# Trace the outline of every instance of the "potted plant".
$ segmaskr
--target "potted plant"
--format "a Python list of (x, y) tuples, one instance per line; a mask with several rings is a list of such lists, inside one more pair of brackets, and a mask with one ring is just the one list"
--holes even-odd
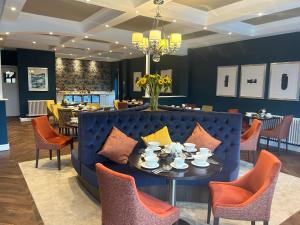
[(158, 98), (161, 91), (167, 91), (172, 85), (172, 80), (169, 75), (165, 75), (161, 76), (160, 74), (147, 74), (139, 79), (136, 84), (145, 90), (148, 90), (150, 97), (150, 107), (151, 111), (156, 111), (158, 107)]

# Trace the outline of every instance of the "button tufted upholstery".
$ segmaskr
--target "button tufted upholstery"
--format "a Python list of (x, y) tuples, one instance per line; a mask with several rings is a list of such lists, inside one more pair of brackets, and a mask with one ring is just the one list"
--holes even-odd
[[(192, 132), (197, 122), (211, 135), (222, 142), (214, 152), (225, 164), (221, 173), (215, 180), (227, 181), (235, 179), (238, 174), (240, 156), (239, 151), (241, 124), (242, 119), (240, 114), (219, 113), (214, 112), (184, 111), (163, 111), (159, 112), (141, 111), (114, 111), (110, 112), (91, 112), (81, 113), (79, 119), (79, 143), (78, 156), (73, 156), (72, 159), (79, 162), (85, 169), (90, 168), (95, 174), (95, 164), (99, 162), (103, 163), (107, 166), (110, 163), (108, 159), (96, 153), (100, 150), (113, 126), (115, 126), (127, 135), (137, 140), (138, 143), (134, 151), (144, 147), (144, 144), (140, 137), (152, 133), (166, 125), (168, 127), (172, 140), (178, 142), (184, 142)], [(75, 162), (77, 166), (73, 166), (82, 177), (86, 176), (82, 172), (82, 167)], [(93, 178), (89, 177), (90, 183), (96, 184), (96, 174)], [(137, 184), (143, 185), (143, 182), (137, 180)]]

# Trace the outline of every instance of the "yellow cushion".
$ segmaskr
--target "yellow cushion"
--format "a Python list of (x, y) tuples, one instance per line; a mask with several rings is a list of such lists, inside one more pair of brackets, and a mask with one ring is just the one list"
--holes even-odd
[(157, 131), (156, 132), (144, 137), (141, 137), (143, 141), (144, 141), (147, 146), (149, 142), (154, 141), (159, 142), (160, 144), (160, 146), (168, 145), (168, 144), (172, 143), (167, 126), (164, 126), (163, 128)]

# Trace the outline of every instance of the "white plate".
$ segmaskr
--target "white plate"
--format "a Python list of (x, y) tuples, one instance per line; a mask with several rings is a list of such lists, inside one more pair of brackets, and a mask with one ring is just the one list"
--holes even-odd
[(170, 164), (173, 168), (181, 170), (182, 169), (187, 169), (189, 167), (188, 164), (184, 163), (182, 167), (179, 167), (175, 166), (174, 162), (170, 163)]
[(191, 150), (183, 149), (183, 151), (185, 151), (189, 153), (192, 153), (197, 152), (197, 149), (195, 148)]
[(154, 169), (159, 167), (159, 163), (154, 164), (156, 165), (151, 166), (147, 166), (146, 163), (147, 162), (142, 162), (141, 165), (143, 168), (150, 169)]
[(196, 164), (195, 161), (191, 161), (191, 163), (195, 166), (200, 167), (204, 167), (202, 168), (207, 167), (210, 165), (207, 161), (205, 164)]
[(162, 148), (158, 146), (156, 147), (149, 147), (145, 148), (153, 151), (160, 151), (161, 149)]

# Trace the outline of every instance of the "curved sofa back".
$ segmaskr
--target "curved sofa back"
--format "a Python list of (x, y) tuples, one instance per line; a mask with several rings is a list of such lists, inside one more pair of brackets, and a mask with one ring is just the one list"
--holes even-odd
[(113, 111), (109, 112), (91, 112), (81, 113), (79, 119), (79, 141), (78, 158), (81, 163), (89, 167), (93, 167), (96, 162), (102, 162), (104, 158), (97, 153), (101, 148), (114, 125), (116, 127), (129, 136), (139, 141), (136, 148), (137, 149), (145, 147), (140, 137), (145, 136), (156, 131), (166, 125), (168, 127), (170, 135), (173, 141), (183, 143), (189, 137), (198, 121), (203, 126), (207, 132), (222, 142), (215, 152), (219, 159), (223, 161), (224, 165), (222, 173), (226, 180), (236, 179), (238, 172), (240, 156), (239, 151), (241, 128), (241, 114), (236, 114), (208, 112), (166, 111), (160, 111), (156, 112), (146, 111)]

